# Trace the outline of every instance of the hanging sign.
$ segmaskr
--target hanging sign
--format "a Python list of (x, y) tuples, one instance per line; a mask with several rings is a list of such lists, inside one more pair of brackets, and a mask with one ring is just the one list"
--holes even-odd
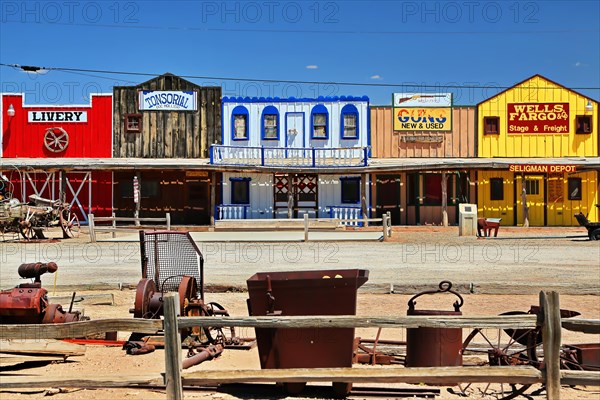
[(193, 91), (144, 91), (139, 91), (139, 109), (149, 111), (159, 110), (160, 111), (193, 111), (197, 110), (197, 92)]
[(400, 107), (394, 109), (394, 131), (450, 131), (452, 128), (452, 109), (449, 107), (420, 107), (410, 108)]

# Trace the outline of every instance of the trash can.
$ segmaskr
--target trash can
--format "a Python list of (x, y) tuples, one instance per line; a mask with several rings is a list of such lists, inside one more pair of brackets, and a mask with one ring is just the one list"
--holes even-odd
[(459, 206), (459, 236), (476, 236), (477, 232), (477, 204), (472, 204), (460, 203)]
[[(357, 289), (368, 280), (368, 270), (356, 269), (346, 270), (323, 270), (257, 273), (247, 280), (249, 294), (248, 309), (251, 316), (279, 315), (284, 316), (337, 315), (356, 315)], [(257, 328), (255, 330), (261, 366), (262, 369), (299, 368), (352, 367), (354, 328)], [(337, 395), (347, 395), (353, 385), (339, 382), (332, 384)], [(306, 383), (286, 383), (283, 388), (290, 394), (300, 393)]]
[[(429, 328), (421, 327), (407, 329), (406, 340), (406, 354), (405, 367), (428, 367), (451, 366), (462, 366), (462, 328)], [(462, 296), (451, 289), (452, 283), (448, 281), (442, 281), (439, 285), (439, 290), (425, 291), (420, 293), (412, 297), (409, 301), (407, 315), (432, 316), (443, 316), (462, 315), (460, 308), (464, 302)], [(415, 299), (426, 294), (437, 294), (447, 292), (455, 295), (459, 298), (453, 305), (454, 311), (440, 310), (415, 310)]]

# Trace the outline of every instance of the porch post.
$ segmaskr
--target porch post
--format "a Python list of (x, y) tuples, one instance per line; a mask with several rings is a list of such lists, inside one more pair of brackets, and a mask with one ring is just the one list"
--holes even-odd
[(292, 219), (293, 217), (293, 202), (294, 204), (293, 195), (293, 191), (292, 174), (287, 174), (287, 187), (288, 191), (287, 196), (288, 194), (287, 203), (287, 214), (288, 219)]
[(442, 225), (445, 227), (449, 226), (448, 225), (447, 201), (447, 176), (446, 172), (443, 172), (442, 175), (441, 183), (442, 197)]
[(529, 207), (527, 205), (527, 196), (526, 189), (525, 176), (522, 172), (521, 177), (522, 188), (521, 195), (523, 211), (523, 227), (529, 227), (528, 212)]
[[(214, 171), (210, 173), (210, 225), (213, 226), (215, 225), (215, 221), (216, 193), (216, 174)], [(214, 147), (211, 147), (211, 153), (213, 148)]]
[(67, 180), (66, 173), (63, 169), (59, 171), (60, 179), (59, 194), (59, 198), (61, 202), (65, 203), (66, 201)]
[(361, 199), (362, 217), (364, 221), (362, 226), (368, 226), (368, 220), (367, 222), (368, 217), (367, 202), (366, 198), (367, 190), (367, 186), (366, 182), (368, 174), (364, 173), (362, 174), (361, 175)]

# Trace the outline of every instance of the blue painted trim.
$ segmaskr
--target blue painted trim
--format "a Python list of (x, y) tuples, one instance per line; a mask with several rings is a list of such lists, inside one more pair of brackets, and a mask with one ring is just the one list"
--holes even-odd
[(248, 184), (246, 188), (246, 197), (249, 201), (246, 203), (234, 203), (232, 198), (233, 194), (233, 185), (231, 185), (230, 194), (231, 205), (241, 205), (250, 204), (250, 184), (251, 178), (239, 177), (230, 177), (229, 179), (231, 183), (238, 182), (247, 182)]
[(210, 147), (209, 153), (210, 152), (209, 154), (210, 158), (210, 163), (211, 165), (214, 164), (214, 148), (212, 144)]
[[(345, 139), (358, 140), (359, 138), (359, 134), (360, 130), (359, 125), (360, 122), (358, 109), (352, 104), (347, 104), (342, 108), (340, 118), (340, 131), (341, 139)], [(354, 115), (356, 119), (355, 124), (356, 122), (356, 132), (355, 136), (345, 136), (345, 121), (344, 119), (345, 115)]]
[[(231, 115), (231, 141), (249, 141), (249, 131), (250, 117), (248, 109), (245, 106), (239, 105), (232, 110)], [(235, 138), (235, 115), (246, 115), (245, 138)]]
[[(340, 199), (342, 204), (360, 204), (361, 195), (360, 191), (361, 185), (360, 186), (361, 177), (353, 176), (349, 176), (351, 177), (340, 177), (339, 179), (341, 183), (341, 199)], [(358, 201), (356, 202), (345, 202), (344, 199), (344, 192), (345, 192), (343, 183), (347, 181), (354, 181), (358, 182), (356, 192), (357, 190), (357, 195)]]
[[(268, 105), (262, 110), (261, 117), (261, 140), (279, 140), (280, 136), (280, 116), (279, 111), (276, 107), (272, 105)], [(276, 115), (276, 137), (270, 138), (265, 137), (265, 115)]]
[(221, 102), (254, 103), (273, 103), (296, 102), (314, 102), (318, 103), (323, 102), (337, 102), (364, 101), (369, 102), (369, 97), (365, 95), (363, 96), (320, 96), (317, 98), (298, 98), (292, 97), (288, 98), (268, 97), (223, 97)]
[[(310, 122), (310, 134), (311, 140), (328, 140), (330, 135), (329, 118), (329, 112), (326, 107), (322, 104), (317, 104), (311, 109)], [(314, 114), (326, 114), (326, 135), (323, 137), (314, 137)]]

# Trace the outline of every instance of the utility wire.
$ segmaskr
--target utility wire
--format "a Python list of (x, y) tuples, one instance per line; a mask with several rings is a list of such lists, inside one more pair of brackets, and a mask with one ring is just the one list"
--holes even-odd
[[(187, 79), (217, 80), (230, 81), (260, 82), (271, 83), (315, 84), (320, 85), (354, 86), (371, 87), (390, 87), (413, 88), (417, 86), (428, 88), (461, 89), (487, 89), (491, 88), (500, 89), (508, 89), (514, 86), (478, 85), (433, 85), (422, 83), (423, 84), (392, 83), (388, 84), (382, 83), (364, 83), (352, 82), (318, 81), (285, 80), (273, 79), (244, 78), (222, 77), (217, 77), (190, 75), (178, 75), (179, 77)], [(23, 66), (16, 64), (6, 64), (0, 62), (0, 66), (15, 68), (28, 72), (38, 73), (42, 71), (54, 71), (118, 75), (141, 76), (149, 76), (154, 77), (162, 75), (162, 73), (147, 73), (141, 72), (119, 71), (58, 67)], [(571, 87), (570, 90), (600, 90), (600, 87)], [(554, 89), (562, 89), (560, 88), (555, 88), (527, 86), (528, 89)]]
[[(598, 29), (574, 29), (536, 30), (514, 30), (492, 31), (418, 31), (414, 30), (408, 31), (380, 31), (358, 30), (294, 29), (256, 28), (208, 28), (173, 26), (163, 26), (131, 24), (111, 24), (62, 22), (59, 21), (55, 22), (47, 22), (46, 25), (55, 25), (85, 27), (149, 30), (188, 31), (213, 32), (275, 33), (325, 34), (344, 35), (454, 35), (471, 35), (475, 34), (502, 35), (562, 34), (577, 33), (575, 34), (596, 33), (600, 32)], [(39, 26), (40, 22), (30, 21), (9, 21), (2, 22), (5, 23), (34, 23)]]

